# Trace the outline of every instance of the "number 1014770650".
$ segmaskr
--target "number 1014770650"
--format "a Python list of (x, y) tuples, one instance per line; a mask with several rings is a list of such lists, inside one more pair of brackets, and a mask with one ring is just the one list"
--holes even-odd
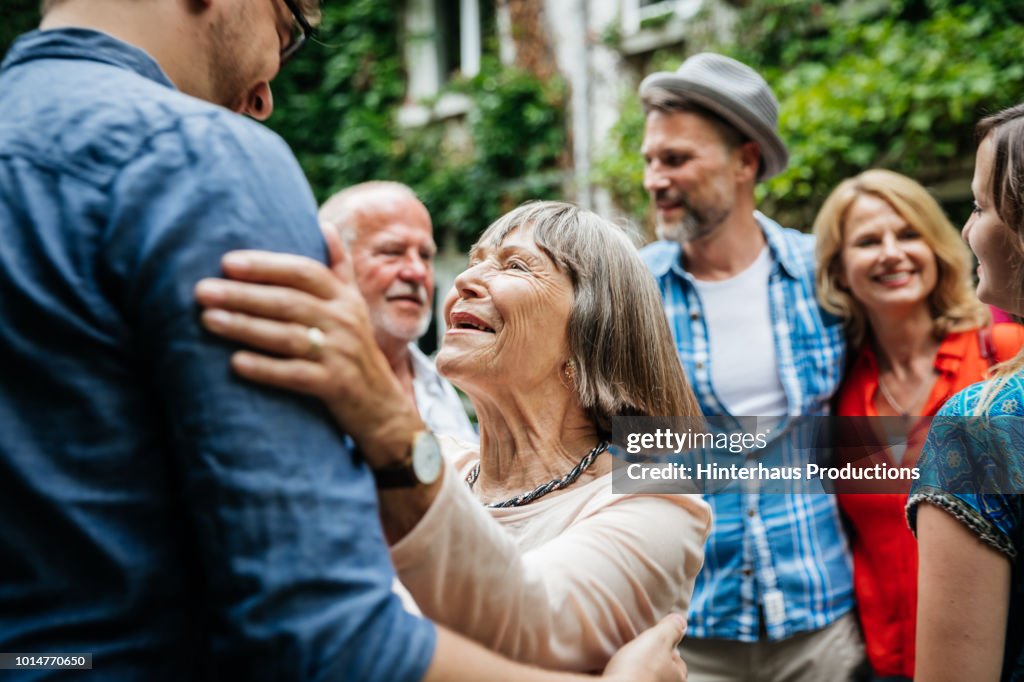
[(92, 654), (38, 653), (0, 653), (0, 670), (37, 669), (92, 669)]

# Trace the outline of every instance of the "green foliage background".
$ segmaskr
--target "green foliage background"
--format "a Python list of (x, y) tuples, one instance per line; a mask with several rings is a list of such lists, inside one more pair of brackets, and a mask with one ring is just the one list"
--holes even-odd
[[(733, 33), (741, 38), (724, 43), (702, 42), (698, 20), (686, 50), (715, 49), (737, 57), (764, 73), (781, 101), (780, 128), (792, 154), (788, 171), (758, 187), (763, 210), (789, 224), (807, 228), (823, 198), (839, 181), (868, 167), (888, 167), (932, 184), (967, 174), (973, 152), (973, 124), (980, 116), (1024, 99), (1024, 65), (1019, 56), (1024, 40), (1024, 3), (1001, 0), (746, 0)], [(310, 44), (274, 83), (276, 111), (269, 124), (291, 144), (320, 200), (348, 184), (387, 177), (408, 183), (422, 196), (435, 219), (439, 241), (454, 241), (464, 248), (497, 215), (527, 198), (562, 197), (569, 147), (565, 118), (566, 90), (561, 81), (541, 82), (531, 75), (486, 60), (478, 77), (453, 82), (448, 89), (465, 94), (474, 104), (469, 115), (468, 139), (453, 137), (443, 121), (411, 130), (398, 127), (395, 114), (405, 95), (399, 1), (347, 0), (326, 3), (319, 43)], [(637, 99), (631, 92), (595, 166), (594, 181), (608, 189), (621, 207), (638, 220), (645, 219), (649, 204), (642, 190), (641, 134), (642, 117)], [(38, 22), (37, 0), (4, 0), (5, 21), (0, 24), (0, 50)], [(684, 57), (677, 48), (647, 59), (643, 69), (674, 69)]]
[(455, 140), (442, 120), (414, 130), (399, 128), (394, 114), (403, 101), (406, 87), (400, 40), (400, 11), (397, 3), (374, 0), (350, 0), (343, 3), (325, 4), (319, 44), (310, 46), (275, 81), (277, 109), (268, 123), (292, 145), (320, 201), (344, 186), (371, 179), (390, 179), (404, 182), (416, 190), (432, 214), (438, 242), (453, 241), (465, 250), (487, 225), (510, 208), (528, 199), (560, 197), (567, 136), (564, 117), (566, 93), (561, 81), (542, 82), (527, 73), (485, 58), (479, 75), (471, 79), (455, 79), (447, 89), (467, 96), (473, 104), (468, 115), (469, 140)]
[[(273, 82), (275, 110), (267, 124), (286, 139), (298, 158), (319, 201), (345, 186), (370, 179), (390, 179), (407, 183), (420, 195), (435, 220), (435, 237), (439, 243), (451, 241), (465, 250), (486, 226), (505, 211), (528, 199), (562, 197), (567, 136), (564, 117), (566, 92), (560, 79), (543, 82), (520, 70), (503, 67), (494, 59), (484, 59), (480, 74), (471, 79), (455, 79), (447, 89), (467, 96), (473, 104), (468, 115), (469, 140), (453, 140), (443, 121), (407, 131), (397, 125), (395, 112), (402, 103), (406, 87), (400, 40), (400, 3), (390, 0), (348, 0), (325, 3), (318, 41), (306, 46)], [(39, 21), (37, 0), (4, 0), (6, 16), (0, 36), (0, 51), (4, 52), (16, 35), (34, 27)]]
[(7, 49), (17, 36), (33, 29), (38, 25), (40, 19), (39, 12), (39, 0), (2, 0), (3, 4), (0, 13), (4, 18), (0, 23), (0, 57), (6, 53)]
[[(734, 35), (743, 37), (735, 43), (701, 46), (734, 56), (761, 71), (781, 102), (780, 131), (791, 153), (787, 171), (758, 187), (762, 207), (768, 214), (796, 227), (809, 228), (818, 207), (833, 187), (843, 179), (871, 167), (891, 168), (927, 183), (963, 176), (974, 155), (973, 125), (979, 117), (1024, 99), (1024, 67), (1019, 54), (1024, 41), (1024, 4), (996, 0), (866, 0), (834, 4), (817, 0), (752, 0), (740, 12)], [(611, 136), (609, 151), (597, 162), (596, 181), (609, 189), (622, 208), (642, 221), (648, 204), (641, 188), (642, 162), (638, 155), (643, 123), (638, 99), (631, 92)], [(656, 67), (675, 69), (683, 59), (677, 54), (656, 56)], [(952, 215), (954, 221), (967, 217)]]

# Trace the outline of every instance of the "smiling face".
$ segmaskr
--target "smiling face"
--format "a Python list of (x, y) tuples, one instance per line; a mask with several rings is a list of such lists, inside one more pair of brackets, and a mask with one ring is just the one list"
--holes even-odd
[(705, 117), (696, 113), (680, 111), (668, 112), (653, 110), (646, 116), (644, 138), (641, 150), (645, 162), (644, 185), (656, 206), (659, 238), (685, 242), (709, 236), (733, 212), (737, 199), (737, 174), (745, 172), (740, 148), (730, 148), (715, 125)]
[(977, 295), (984, 302), (1016, 314), (1022, 314), (1024, 308), (1018, 287), (1013, 284), (1019, 281), (1021, 256), (1018, 243), (1011, 231), (996, 213), (992, 196), (992, 172), (994, 156), (993, 136), (989, 133), (979, 145), (971, 188), (974, 196), (975, 207), (963, 230), (962, 236), (979, 261)]
[(472, 396), (486, 394), (498, 386), (512, 383), (524, 389), (551, 381), (558, 382), (568, 355), (568, 323), (573, 303), (572, 281), (533, 240), (530, 228), (516, 228), (500, 244), (475, 249), (470, 255), (470, 267), (458, 277), (445, 302), (445, 317), (448, 327), (437, 361), (439, 371)]
[(928, 300), (937, 283), (938, 273), (935, 253), (916, 228), (908, 223), (887, 201), (870, 194), (861, 194), (848, 209), (845, 222), (840, 262), (839, 284), (847, 289), (868, 314), (884, 315), (921, 306), (928, 307)]
[(430, 218), (424, 206), (413, 197), (391, 196), (388, 204), (376, 204), (360, 213), (360, 218), (351, 249), (356, 284), (367, 302), (378, 343), (385, 348), (414, 341), (424, 334), (430, 322), (434, 289), (433, 259), (436, 251)]

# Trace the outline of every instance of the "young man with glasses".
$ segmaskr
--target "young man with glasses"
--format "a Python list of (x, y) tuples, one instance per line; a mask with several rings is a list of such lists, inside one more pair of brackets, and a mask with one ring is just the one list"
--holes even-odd
[[(41, 30), (19, 38), (0, 67), (0, 311), (0, 568), (0, 652), (86, 654), (105, 680), (279, 679), (283, 680), (562, 679), (557, 675), (525, 670), (404, 611), (391, 590), (393, 574), (377, 517), (373, 477), (349, 452), (320, 405), (236, 380), (226, 370), (231, 347), (201, 332), (191, 292), (196, 281), (219, 273), (222, 253), (242, 247), (291, 252), (326, 260), (312, 193), (287, 145), (265, 128), (232, 112), (263, 119), (273, 111), (269, 82), (305, 39), (317, 11), (311, 0), (60, 0), (45, 4)], [(668, 621), (615, 662), (610, 671), (621, 679), (680, 679), (668, 652), (681, 627)], [(55, 665), (28, 655), (20, 663)]]

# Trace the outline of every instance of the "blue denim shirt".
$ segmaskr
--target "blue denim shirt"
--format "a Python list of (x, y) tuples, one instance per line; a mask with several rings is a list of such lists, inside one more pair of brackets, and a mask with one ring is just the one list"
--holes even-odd
[[(757, 641), (762, 620), (769, 640), (779, 640), (827, 626), (853, 608), (852, 564), (834, 497), (827, 494), (723, 492), (704, 496), (712, 508), (714, 522), (705, 550), (705, 564), (695, 583), (687, 637)], [(768, 284), (776, 362), (786, 396), (788, 417), (825, 415), (841, 377), (845, 345), (840, 321), (819, 309), (814, 292), (814, 237), (781, 226), (759, 213), (755, 214), (774, 261)], [(702, 304), (691, 275), (683, 267), (681, 246), (676, 242), (660, 241), (646, 247), (640, 252), (656, 279), (684, 369), (705, 415), (730, 416), (711, 384), (710, 342)], [(808, 433), (780, 428), (775, 430), (788, 436), (773, 441), (765, 454), (782, 462), (807, 461)]]
[(93, 653), (93, 669), (105, 680), (186, 680), (223, 677), (252, 680), (419, 680), (432, 658), (436, 633), (430, 623), (406, 614), (391, 590), (393, 574), (379, 523), (373, 479), (352, 454), (318, 402), (240, 381), (228, 369), (232, 346), (201, 331), (191, 290), (200, 278), (219, 274), (219, 258), (231, 249), (258, 248), (326, 258), (312, 194), (288, 146), (261, 125), (176, 91), (154, 60), (139, 50), (93, 30), (72, 29), (27, 33), (10, 49), (0, 72), (0, 499), (0, 651)]

